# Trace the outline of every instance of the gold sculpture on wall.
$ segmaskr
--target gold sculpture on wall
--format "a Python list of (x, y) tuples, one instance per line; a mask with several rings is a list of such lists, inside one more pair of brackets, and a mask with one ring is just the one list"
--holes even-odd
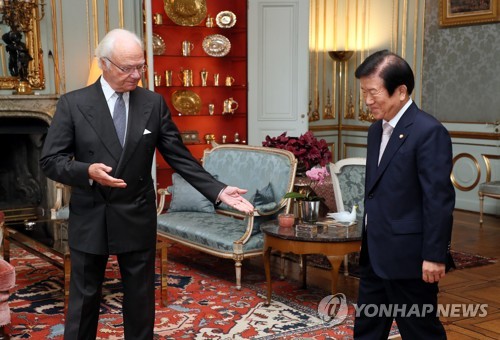
[(316, 97), (314, 108), (314, 109), (311, 113), (311, 110), (309, 110), (309, 122), (316, 121), (317, 121), (320, 119), (319, 108), (319, 94), (317, 94)]
[(333, 107), (331, 103), (330, 96), (330, 89), (328, 89), (327, 96), (327, 102), (325, 105), (323, 115), (323, 119), (333, 119), (335, 118), (333, 114)]
[(358, 118), (360, 121), (373, 122), (375, 121), (375, 118), (372, 113), (371, 113), (369, 108), (366, 108), (366, 111), (364, 105), (361, 105), (360, 109), (359, 110), (359, 116)]
[(347, 105), (347, 110), (345, 116), (346, 119), (355, 119), (355, 107), (353, 101), (353, 96), (352, 91), (349, 91), (349, 101)]
[[(9, 56), (9, 71), (12, 76), (4, 77), (0, 77), (0, 89), (16, 89), (15, 94), (31, 94), (33, 89), (41, 89), (45, 88), (45, 82), (43, 70), (42, 52), (40, 40), (40, 33), (39, 22), (44, 16), (44, 0), (14, 0), (6, 1), (0, 0), (0, 7), (1, 23), (9, 26), (11, 31), (4, 34), (2, 37), (6, 44), (6, 51)], [(2, 61), (5, 66), (5, 51), (2, 51)], [(21, 39), (24, 34), (24, 41)]]

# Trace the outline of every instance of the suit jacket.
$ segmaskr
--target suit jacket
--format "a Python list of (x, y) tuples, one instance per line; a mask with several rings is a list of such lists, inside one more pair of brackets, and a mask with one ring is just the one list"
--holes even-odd
[[(71, 248), (95, 254), (113, 254), (145, 249), (155, 247), (157, 222), (156, 217), (156, 192), (151, 173), (153, 157), (157, 148), (168, 163), (189, 182), (210, 200), (214, 202), (225, 185), (208, 174), (186, 148), (182, 142), (179, 132), (172, 120), (170, 113), (162, 96), (140, 87), (130, 92), (127, 135), (123, 151), (119, 142), (99, 79), (94, 85), (62, 95), (58, 102), (55, 114), (45, 140), (40, 164), (47, 177), (72, 187), (69, 223), (69, 244)], [(122, 179), (128, 184), (125, 189), (104, 187), (95, 182), (90, 185), (88, 170), (91, 163), (103, 163), (113, 168), (111, 176)]]
[(396, 125), (379, 165), (377, 165), (382, 132), (382, 121), (374, 122), (369, 129), (368, 140), (365, 197), (365, 214), (367, 214), (367, 224), (364, 230), (365, 244), (362, 248), (360, 262), (366, 264), (369, 254), (369, 259), (375, 273), (380, 277), (386, 279), (399, 279), (422, 278), (422, 260), (444, 263), (449, 259), (449, 249), (453, 219), (452, 214), (455, 202), (455, 193), (450, 178), (452, 167), (452, 148), (450, 136), (445, 128), (435, 118), (419, 109), (413, 102)]

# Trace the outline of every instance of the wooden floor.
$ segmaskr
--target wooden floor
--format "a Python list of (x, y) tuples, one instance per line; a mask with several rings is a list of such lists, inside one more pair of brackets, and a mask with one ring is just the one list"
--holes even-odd
[(486, 216), (481, 229), (478, 223), (479, 219), (478, 214), (474, 213), (457, 211), (454, 215), (455, 219), (452, 237), (452, 248), (456, 250), (478, 254), (484, 256), (496, 258), (499, 262), (494, 264), (470, 269), (457, 270), (448, 274), (440, 284), (439, 303), (484, 304), (488, 305), (486, 317), (466, 318), (462, 317), (454, 318), (442, 318), (449, 339), (500, 339), (500, 219), (494, 216)]
[[(440, 284), (439, 303), (444, 304), (488, 304), (487, 316), (471, 318), (462, 317), (448, 318), (441, 318), (447, 332), (448, 339), (500, 339), (500, 218), (493, 216), (485, 216), (483, 227), (479, 228), (479, 217), (477, 213), (456, 211), (454, 215), (454, 225), (452, 237), (452, 249), (498, 259), (499, 263), (474, 268), (458, 270), (448, 273)], [(308, 268), (308, 283), (322, 288), (328, 291), (330, 282), (329, 272), (315, 268)], [(358, 280), (351, 277), (339, 277), (338, 291), (343, 292), (353, 301), (357, 301)], [(299, 278), (299, 273), (292, 273), (297, 266), (288, 265), (287, 274)]]

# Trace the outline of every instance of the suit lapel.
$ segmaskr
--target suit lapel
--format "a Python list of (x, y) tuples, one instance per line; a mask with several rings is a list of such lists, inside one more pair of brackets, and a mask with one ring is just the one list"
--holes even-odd
[[(366, 179), (367, 189), (371, 189), (373, 187), (374, 181), (376, 177), (377, 171), (377, 167), (379, 148), (381, 142), (382, 126), (382, 122), (377, 120), (372, 126), (369, 131), (367, 143), (368, 144), (367, 155), (367, 168)], [(369, 193), (369, 190), (365, 191)]]
[(138, 93), (137, 89), (130, 92), (129, 103), (128, 124), (126, 140), (122, 156), (117, 167), (117, 174), (121, 173), (123, 165), (126, 164), (134, 152), (142, 138), (152, 111), (153, 103), (145, 101)]
[[(370, 191), (375, 185), (384, 172), (387, 167), (390, 163), (395, 154), (407, 139), (411, 132), (411, 127), (413, 123), (417, 109), (416, 105), (413, 102), (403, 115), (395, 127), (386, 147), (379, 164), (378, 167), (372, 165), (371, 169), (373, 176), (370, 176), (371, 180), (369, 184), (368, 191)], [(370, 159), (371, 164), (377, 164), (378, 160), (378, 152), (381, 140), (382, 128), (381, 120), (378, 127), (374, 132), (373, 141), (369, 139), (368, 143), (373, 142), (372, 152), (370, 153), (371, 157), (376, 155), (375, 159)]]
[(81, 112), (95, 131), (104, 146), (117, 161), (119, 160), (122, 152), (122, 148), (119, 141), (107, 103), (98, 79), (98, 81), (92, 86), (91, 91), (93, 92), (87, 100), (88, 104), (78, 104), (78, 107)]

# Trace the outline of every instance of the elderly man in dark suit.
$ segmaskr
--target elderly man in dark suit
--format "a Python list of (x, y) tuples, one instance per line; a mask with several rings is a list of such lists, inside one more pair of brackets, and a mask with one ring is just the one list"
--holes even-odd
[[(362, 273), (359, 290), (358, 308), (361, 312), (355, 319), (354, 339), (387, 339), (394, 317), (403, 339), (442, 339), (447, 337), (436, 313), (438, 282), (445, 274), (446, 263), (450, 261), (449, 251), (455, 195), (450, 178), (452, 167), (452, 147), (449, 132), (433, 117), (419, 109), (410, 97), (414, 86), (413, 72), (407, 62), (397, 55), (384, 50), (372, 54), (357, 68), (355, 75), (359, 79), (365, 102), (377, 121), (369, 127), (368, 139), (363, 238), (360, 260)], [(370, 309), (361, 309), (369, 305)]]
[(61, 96), (45, 141), (40, 162), (42, 169), (49, 178), (72, 187), (69, 222), (69, 243), (71, 255), (71, 277), (69, 302), (65, 325), (65, 339), (96, 339), (102, 283), (109, 254), (117, 254), (124, 289), (123, 310), (125, 339), (153, 340), (154, 312), (154, 287), (156, 232), (156, 193), (151, 174), (153, 156), (156, 148), (170, 165), (189, 182), (214, 203), (221, 201), (247, 213), (253, 210), (252, 205), (241, 196), (246, 190), (228, 186), (214, 179), (186, 149), (162, 96), (137, 86), (146, 68), (142, 43), (135, 34), (121, 29), (111, 30), (103, 39), (95, 52), (104, 75), (94, 84)]

